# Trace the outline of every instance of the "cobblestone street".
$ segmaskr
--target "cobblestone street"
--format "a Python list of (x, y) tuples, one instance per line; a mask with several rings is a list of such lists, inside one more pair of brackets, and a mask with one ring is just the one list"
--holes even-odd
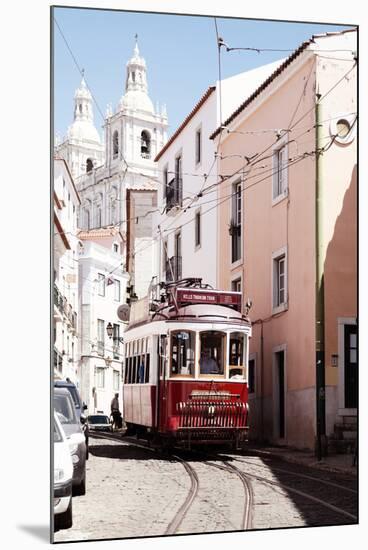
[[(230, 460), (234, 466), (250, 477), (253, 496), (251, 511), (251, 529), (265, 529), (282, 527), (355, 523), (356, 505), (355, 480), (341, 477), (337, 481), (343, 489), (333, 484), (336, 476), (323, 472), (312, 472), (307, 468), (255, 457), (226, 454), (217, 460), (204, 461), (185, 457), (198, 479), (198, 491), (176, 532), (180, 534), (242, 530), (242, 516), (246, 497), (238, 476), (234, 472), (222, 470), (223, 460)], [(85, 496), (73, 497), (73, 528), (55, 532), (55, 542), (164, 535), (168, 526), (186, 499), (191, 486), (190, 479), (181, 462), (135, 446), (125, 441), (116, 441), (100, 438), (90, 438), (90, 457), (87, 463), (87, 490)], [(304, 492), (311, 495), (310, 499), (305, 499)], [(322, 506), (321, 501), (326, 501), (328, 506)], [(320, 482), (326, 479), (330, 485)], [(342, 507), (345, 512), (333, 507)], [(294, 492), (287, 488), (293, 487)]]

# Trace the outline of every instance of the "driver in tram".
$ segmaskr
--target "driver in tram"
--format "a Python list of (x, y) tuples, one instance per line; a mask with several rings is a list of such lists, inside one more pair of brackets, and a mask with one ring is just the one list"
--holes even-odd
[(200, 366), (200, 373), (203, 374), (219, 374), (219, 368), (217, 363), (210, 355), (210, 350), (206, 348), (201, 351)]

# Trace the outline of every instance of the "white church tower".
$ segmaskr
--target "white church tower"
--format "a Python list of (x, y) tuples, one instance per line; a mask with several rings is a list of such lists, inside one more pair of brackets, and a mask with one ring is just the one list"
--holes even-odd
[(128, 62), (126, 68), (125, 92), (122, 96), (115, 114), (107, 117), (105, 125), (106, 163), (109, 167), (114, 168), (124, 159), (130, 170), (139, 172), (144, 171), (153, 176), (155, 170), (153, 160), (167, 140), (167, 119), (166, 108), (162, 107), (161, 111), (155, 110), (152, 102), (148, 94), (147, 73), (146, 62), (140, 55), (136, 36), (136, 41), (133, 56)]
[(105, 137), (103, 155), (98, 134), (93, 124), (92, 98), (83, 79), (75, 95), (75, 105), (74, 120), (68, 131), (68, 139), (60, 146), (58, 151), (67, 161), (73, 173), (78, 175), (76, 183), (81, 200), (78, 225), (84, 231), (94, 231), (100, 228), (114, 227), (122, 234), (124, 241), (122, 253), (123, 266), (130, 276), (130, 284), (138, 297), (145, 296), (153, 275), (152, 211), (157, 210), (157, 190), (159, 178), (154, 158), (166, 142), (168, 121), (165, 107), (155, 109), (148, 93), (146, 62), (140, 54), (136, 34), (133, 55), (126, 65), (126, 72), (124, 93), (114, 113), (108, 106), (104, 126)]
[(74, 99), (74, 118), (73, 123), (69, 126), (66, 138), (61, 144), (56, 147), (57, 152), (67, 163), (72, 175), (75, 180), (81, 176), (92, 171), (92, 169), (104, 163), (104, 149), (98, 132), (94, 124), (92, 95), (88, 89), (83, 75), (81, 83), (75, 92)]

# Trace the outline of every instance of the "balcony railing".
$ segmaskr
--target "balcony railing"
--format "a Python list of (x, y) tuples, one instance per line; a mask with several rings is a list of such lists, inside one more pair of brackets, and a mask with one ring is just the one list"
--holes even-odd
[(166, 263), (166, 281), (168, 282), (177, 281), (181, 279), (182, 277), (182, 257), (180, 256), (174, 256), (170, 258), (169, 258)]
[(77, 313), (73, 311), (72, 305), (68, 303), (67, 299), (63, 296), (55, 284), (54, 285), (54, 304), (59, 311), (69, 322), (74, 329), (77, 329)]
[(182, 206), (182, 197), (183, 192), (182, 185), (182, 177), (175, 177), (167, 184), (166, 189), (166, 209), (167, 211), (176, 206)]

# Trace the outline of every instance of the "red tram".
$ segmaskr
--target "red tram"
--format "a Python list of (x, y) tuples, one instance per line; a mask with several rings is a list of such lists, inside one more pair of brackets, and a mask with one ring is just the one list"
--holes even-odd
[[(251, 323), (241, 312), (241, 293), (213, 290), (202, 284), (200, 279), (189, 279), (165, 285), (165, 294), (160, 305), (156, 305), (156, 311), (149, 313), (148, 302), (141, 301), (133, 304), (130, 321), (124, 336), (125, 352), (123, 395), (123, 414), (129, 428), (156, 438), (169, 445), (181, 443), (190, 448), (191, 444), (230, 443), (237, 447), (246, 439), (248, 428), (248, 354)], [(142, 308), (146, 303), (146, 313)], [(141, 307), (141, 314), (137, 313)]]

